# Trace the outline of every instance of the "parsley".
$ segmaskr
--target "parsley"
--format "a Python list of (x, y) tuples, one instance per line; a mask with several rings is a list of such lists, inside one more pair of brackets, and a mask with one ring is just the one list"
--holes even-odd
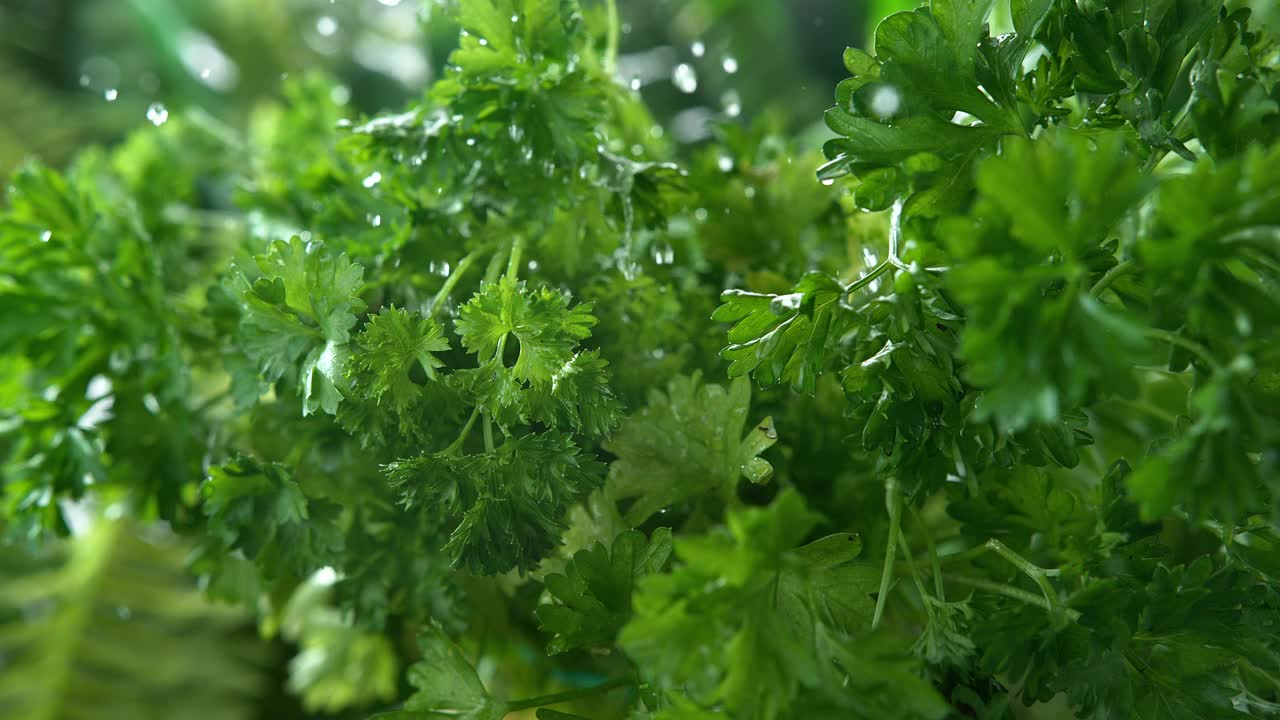
[[(10, 177), (0, 231), (0, 706), (85, 715), (103, 668), (140, 703), (200, 686), (199, 701), (230, 708), (255, 692), (259, 653), (230, 647), (227, 614), (198, 602), (186, 580), (289, 643), (285, 685), (307, 712), (390, 718), (688, 718), (1226, 718), (1275, 716), (1280, 697), (1280, 44), (1244, 10), (1213, 0), (937, 0), (883, 19), (868, 50), (848, 49), (823, 143), (784, 137), (771, 122), (717, 124), (704, 146), (677, 153), (661, 135), (639, 94), (617, 81), (619, 21), (613, 4), (557, 0), (466, 0), (431, 14), (459, 33), (440, 77), (402, 112), (361, 116), (318, 74), (290, 78), (279, 101), (256, 108), (243, 132), (189, 112), (57, 170), (33, 162)], [(126, 655), (124, 604), (142, 629), (147, 660), (175, 672), (154, 677)], [(199, 626), (191, 660), (171, 633)]]

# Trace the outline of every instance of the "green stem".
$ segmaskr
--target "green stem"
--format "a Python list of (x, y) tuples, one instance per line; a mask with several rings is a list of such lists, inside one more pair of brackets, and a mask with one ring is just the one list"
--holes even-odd
[[(952, 581), (1012, 598), (1044, 609), (1053, 613), (1056, 607), (1047, 600), (1030, 592), (1019, 588), (981, 578), (950, 574), (946, 578)], [(1065, 616), (1072, 621), (1079, 620), (1080, 614), (1077, 610), (1065, 609)]]
[(1219, 372), (1223, 369), (1204, 346), (1178, 334), (1157, 328), (1148, 328), (1144, 331), (1148, 338), (1184, 348), (1198, 357), (1215, 372)]
[(476, 406), (457, 438), (443, 451), (447, 454), (454, 454), (461, 446), (469, 434), (473, 426), (481, 411), (480, 407)]
[(488, 412), (482, 412), (483, 418), (483, 436), (486, 453), (492, 453), (495, 448), (492, 430), (492, 423)]
[(886, 502), (889, 513), (889, 529), (885, 557), (880, 586), (872, 621), (872, 629), (877, 628), (881, 621), (885, 607), (897, 551), (897, 544), (900, 531), (901, 509), (901, 499), (897, 484), (896, 478), (890, 477), (886, 483)]
[(505, 708), (508, 713), (567, 702), (604, 693), (617, 688), (633, 685), (635, 680), (629, 676), (622, 676), (593, 687), (540, 696), (523, 700), (512, 701), (507, 703)]
[(427, 317), (434, 317), (445, 302), (461, 278), (477, 260), (484, 250), (478, 248), (462, 258), (450, 274), (432, 301)]
[(844, 288), (844, 294), (848, 295), (868, 285), (891, 268), (893, 265), (888, 258), (879, 263), (866, 274), (853, 281)]
[(915, 505), (907, 505), (914, 522), (918, 525), (925, 540), (929, 554), (935, 589), (935, 595), (940, 602), (945, 602), (945, 593), (941, 567), (933, 537), (931, 532), (914, 506)]
[(607, 23), (605, 55), (604, 60), (604, 70), (610, 77), (616, 72), (619, 49), (620, 23), (616, 0), (606, 0)]
[(931, 622), (934, 618), (933, 605), (917, 567), (907, 539), (903, 531), (899, 528), (898, 536), (903, 550), (904, 558), (907, 564), (910, 576), (922, 601), (926, 614)]
[(1045, 596), (1046, 600), (1052, 604), (1056, 604), (1056, 592), (1048, 581), (1048, 577), (1059, 575), (1059, 570), (1042, 568), (1030, 562), (998, 540), (991, 539), (987, 541), (986, 546), (1000, 555), (1029, 577), (1038, 585)]
[(525, 241), (523, 235), (518, 235), (512, 243), (506, 274), (514, 280), (518, 277)]
[(503, 263), (508, 257), (507, 252), (508, 248), (504, 248), (490, 257), (489, 263), (486, 268), (485, 274), (483, 280), (484, 284), (491, 284), (497, 281), (503, 269)]
[(1106, 272), (1095, 284), (1091, 290), (1091, 295), (1095, 298), (1099, 296), (1119, 278), (1127, 275), (1136, 273), (1138, 269), (1135, 263), (1131, 260), (1124, 260)]

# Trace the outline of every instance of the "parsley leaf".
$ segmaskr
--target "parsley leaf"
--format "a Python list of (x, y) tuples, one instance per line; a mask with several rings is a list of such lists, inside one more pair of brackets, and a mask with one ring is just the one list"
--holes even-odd
[(559, 602), (541, 605), (536, 612), (541, 628), (554, 634), (548, 652), (558, 653), (577, 648), (607, 647), (612, 644), (619, 629), (630, 619), (632, 588), (641, 578), (662, 571), (671, 552), (671, 531), (659, 527), (648, 540), (638, 531), (628, 530), (617, 535), (608, 548), (598, 542), (594, 546), (575, 553), (563, 573), (550, 574), (544, 578), (548, 592)]
[(638, 525), (660, 510), (715, 492), (723, 498), (734, 497), (741, 475), (756, 483), (765, 483), (772, 477), (772, 465), (757, 456), (778, 440), (770, 417), (748, 428), (746, 424), (751, 392), (745, 379), (736, 380), (727, 387), (702, 383), (700, 374), (672, 379), (665, 392), (652, 389), (647, 406), (626, 420), (616, 433), (605, 442), (605, 448), (618, 456), (610, 468), (609, 484), (618, 501), (633, 500), (623, 516), (630, 525)]

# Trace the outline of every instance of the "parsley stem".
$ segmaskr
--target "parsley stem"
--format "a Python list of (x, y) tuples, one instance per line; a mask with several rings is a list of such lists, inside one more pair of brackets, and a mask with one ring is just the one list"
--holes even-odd
[(618, 59), (620, 26), (618, 8), (615, 0), (606, 0), (607, 23), (606, 42), (604, 61), (604, 71), (611, 76), (616, 72)]
[(1127, 259), (1119, 263), (1106, 272), (1095, 284), (1091, 290), (1091, 295), (1096, 298), (1100, 296), (1103, 292), (1119, 278), (1123, 276), (1135, 273), (1138, 269), (1135, 263), (1131, 260)]
[(621, 676), (596, 686), (535, 697), (527, 699), (508, 702), (505, 708), (508, 713), (562, 703), (596, 695), (621, 687), (633, 685), (635, 680), (630, 676)]
[(481, 411), (479, 406), (474, 408), (472, 413), (456, 439), (443, 452), (447, 454), (452, 454), (458, 450), (468, 435)]
[(926, 614), (931, 622), (934, 618), (934, 610), (920, 573), (917, 567), (907, 539), (903, 530), (899, 527), (898, 536), (903, 550), (904, 558), (907, 564), (910, 575), (923, 604)]
[(867, 273), (844, 287), (844, 295), (850, 294), (868, 285), (893, 266), (887, 258), (879, 263)]
[[(951, 574), (946, 577), (952, 581), (1012, 598), (1051, 611), (1055, 609), (1048, 600), (1028, 591), (1002, 583), (992, 581), (982, 578)], [(1066, 609), (1065, 614), (1067, 618), (1074, 621), (1080, 617), (1080, 612), (1070, 609)]]
[(877, 628), (883, 616), (897, 552), (897, 544), (900, 531), (901, 509), (902, 504), (896, 477), (890, 477), (886, 482), (886, 503), (889, 513), (889, 530), (883, 570), (872, 621), (872, 629)]
[(517, 235), (512, 244), (506, 274), (514, 280), (518, 276), (520, 263), (521, 263), (525, 240), (523, 235)]
[(475, 262), (484, 250), (478, 248), (462, 258), (450, 274), (432, 301), (428, 313), (429, 318), (434, 317), (440, 308), (444, 306), (445, 302), (461, 278)]
[(908, 505), (908, 510), (914, 522), (919, 526), (921, 533), (925, 540), (930, 557), (930, 561), (937, 599), (941, 602), (945, 602), (945, 593), (940, 562), (938, 556), (932, 533), (917, 510), (913, 505)]
[(1151, 339), (1160, 341), (1183, 348), (1200, 358), (1214, 373), (1219, 372), (1223, 369), (1217, 362), (1207, 348), (1202, 345), (1179, 334), (1158, 328), (1150, 327), (1145, 329), (1145, 334)]

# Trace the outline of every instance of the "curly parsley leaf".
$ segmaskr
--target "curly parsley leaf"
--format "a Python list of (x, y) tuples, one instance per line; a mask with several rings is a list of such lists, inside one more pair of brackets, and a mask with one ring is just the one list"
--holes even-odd
[(277, 463), (266, 463), (247, 457), (241, 457), (210, 469), (209, 477), (201, 488), (210, 539), (217, 544), (206, 551), (241, 552), (257, 564), (266, 579), (303, 578), (322, 567), (333, 564), (344, 548), (344, 534), (340, 523), (341, 507), (331, 502), (306, 496), (287, 468)]
[(240, 345), (268, 384), (296, 371), (298, 390), (304, 401), (304, 415), (320, 410), (334, 415), (342, 398), (344, 347), (356, 322), (356, 313), (366, 307), (358, 295), (363, 285), (363, 268), (342, 255), (335, 256), (323, 247), (306, 243), (296, 236), (286, 242), (273, 242), (266, 253), (254, 257), (250, 263), (237, 261), (226, 283), (241, 305)]
[(812, 394), (826, 361), (828, 340), (840, 332), (840, 301), (846, 292), (844, 286), (828, 275), (814, 272), (807, 274), (787, 295), (753, 293), (739, 290), (728, 290), (721, 295), (722, 304), (712, 315), (712, 320), (735, 323), (727, 335), (730, 343), (720, 354), (730, 361), (729, 377), (751, 373), (763, 387), (786, 381), (798, 392)]
[(559, 653), (578, 648), (609, 647), (620, 629), (631, 617), (633, 587), (641, 578), (662, 571), (671, 553), (671, 530), (658, 527), (647, 540), (642, 533), (629, 529), (616, 536), (608, 548), (598, 542), (594, 546), (575, 553), (563, 573), (549, 574), (544, 580), (548, 591), (557, 601), (539, 606), (536, 613), (541, 629), (554, 635), (548, 647), (550, 653)]
[(402, 503), (407, 507), (433, 506), (441, 528), (441, 549), (456, 566), (465, 566), (479, 573), (500, 573), (514, 568), (530, 570), (558, 544), (564, 528), (563, 520), (569, 507), (603, 482), (604, 465), (583, 454), (570, 436), (554, 431), (511, 438), (491, 452), (457, 457), (446, 452), (398, 460), (384, 467), (389, 483), (401, 493)]
[(428, 625), (419, 634), (418, 645), (422, 658), (408, 669), (408, 680), (416, 691), (404, 702), (403, 711), (389, 716), (409, 718), (443, 714), (468, 720), (501, 720), (507, 713), (505, 703), (494, 698), (484, 686), (474, 668), (461, 651), (438, 626)]
[(747, 428), (751, 390), (744, 377), (734, 381), (727, 387), (702, 383), (700, 374), (672, 379), (665, 392), (651, 389), (648, 406), (628, 418), (604, 444), (606, 449), (618, 456), (611, 466), (609, 482), (618, 501), (632, 501), (624, 516), (629, 525), (638, 525), (658, 511), (714, 491), (722, 497), (733, 497), (742, 475), (756, 483), (766, 483), (772, 476), (772, 465), (757, 456), (778, 440), (771, 417)]

